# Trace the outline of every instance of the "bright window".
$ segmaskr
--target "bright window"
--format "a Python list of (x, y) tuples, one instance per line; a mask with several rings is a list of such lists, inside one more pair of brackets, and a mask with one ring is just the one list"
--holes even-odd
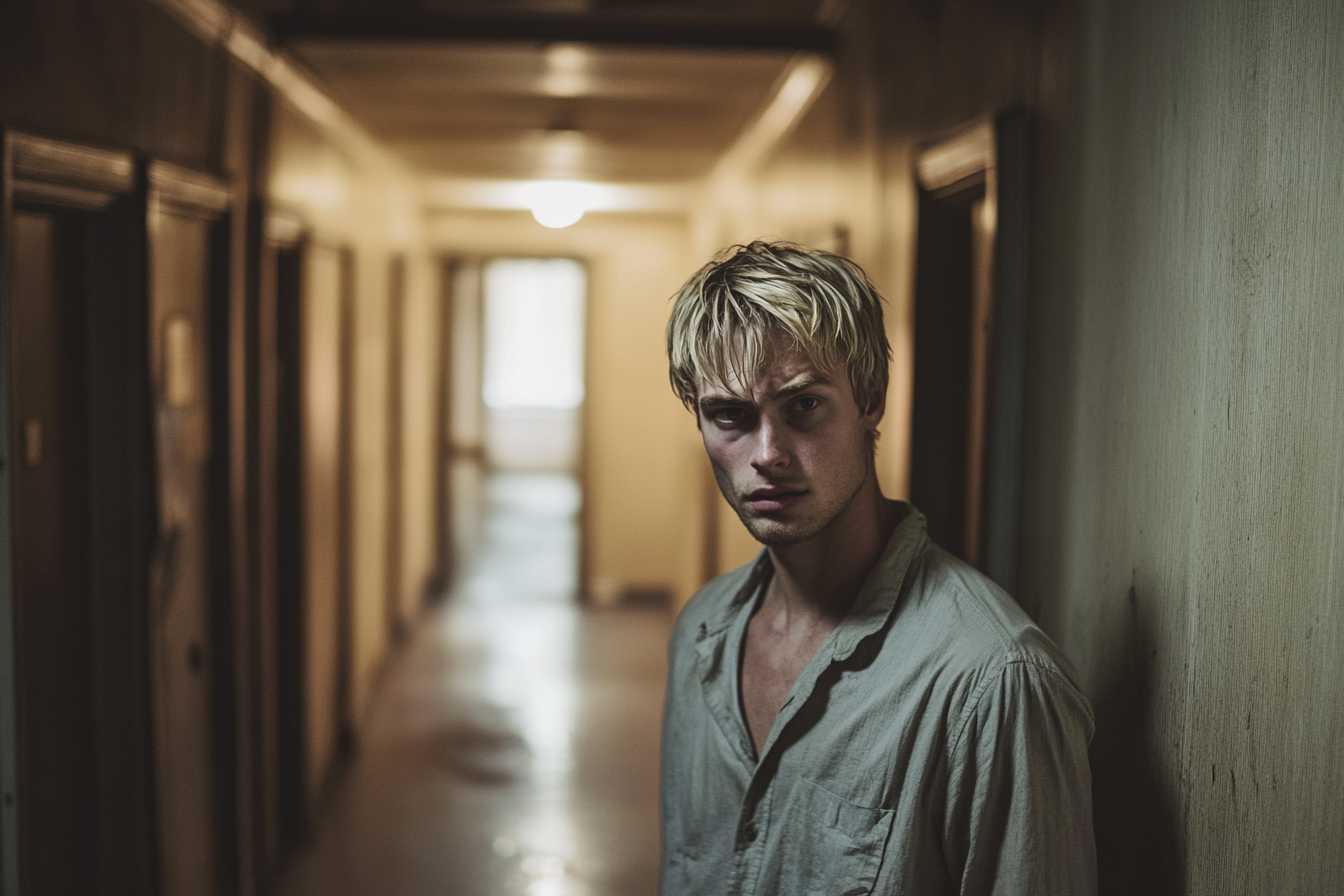
[(484, 400), (489, 408), (537, 408), (576, 409), (583, 401), (583, 334), (586, 273), (582, 264), (570, 259), (495, 259), (486, 265), (484, 278), (485, 320), (485, 355)]

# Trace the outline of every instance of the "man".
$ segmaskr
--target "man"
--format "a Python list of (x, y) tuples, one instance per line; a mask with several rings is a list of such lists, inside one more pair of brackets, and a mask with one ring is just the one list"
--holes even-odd
[(667, 330), (673, 388), (696, 416), (720, 490), (765, 549), (753, 563), (711, 581), (684, 609), (672, 635), (662, 754), (663, 896), (918, 894), (1089, 894), (1096, 889), (1087, 746), (1094, 720), (1065, 657), (1002, 590), (973, 568), (930, 543), (919, 511), (881, 496), (873, 455), (885, 401), (888, 357), (880, 299), (858, 267), (841, 258), (788, 245), (758, 242), (728, 251), (696, 273), (677, 295)]

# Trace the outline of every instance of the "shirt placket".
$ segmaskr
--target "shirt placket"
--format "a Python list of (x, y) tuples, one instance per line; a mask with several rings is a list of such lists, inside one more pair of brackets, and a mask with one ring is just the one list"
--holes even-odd
[(735, 847), (733, 879), (730, 891), (735, 894), (755, 894), (761, 874), (768, 838), (770, 807), (774, 792), (772, 781), (766, 783), (764, 792), (757, 799), (753, 796), (757, 780), (755, 776), (740, 810)]
[[(759, 878), (765, 847), (769, 804), (772, 793), (771, 778), (756, 759), (748, 730), (737, 703), (738, 691), (737, 672), (742, 637), (751, 612), (751, 600), (747, 599), (736, 605), (736, 612), (712, 628), (703, 624), (697, 635), (697, 652), (705, 703), (733, 749), (733, 759), (752, 771), (743, 799), (736, 827), (728, 892), (732, 894), (752, 893)], [(756, 586), (750, 583), (743, 591), (743, 598)]]
[(778, 790), (777, 783), (784, 757), (776, 755), (782, 748), (778, 746), (779, 735), (811, 696), (817, 680), (833, 660), (832, 651), (824, 647), (805, 671), (779, 713), (756, 764), (739, 813), (735, 854), (733, 893), (757, 895), (768, 846), (772, 837), (771, 810)]
[[(877, 629), (890, 611), (900, 588), (889, 584), (875, 606), (868, 605), (874, 596), (862, 591), (854, 609), (807, 665), (778, 715), (758, 759), (737, 701), (739, 656), (752, 601), (736, 604), (736, 612), (712, 629), (702, 624), (697, 645), (706, 702), (741, 762), (754, 766), (739, 810), (729, 893), (742, 896), (774, 896), (757, 893), (772, 832), (770, 818), (783, 756), (776, 756), (780, 735), (813, 694), (817, 682), (830, 665), (849, 657), (861, 639)], [(922, 527), (902, 540), (901, 549), (883, 560), (888, 583), (902, 583), (912, 557), (922, 544)], [(760, 562), (740, 595), (762, 585)], [(899, 534), (915, 528), (907, 523)]]

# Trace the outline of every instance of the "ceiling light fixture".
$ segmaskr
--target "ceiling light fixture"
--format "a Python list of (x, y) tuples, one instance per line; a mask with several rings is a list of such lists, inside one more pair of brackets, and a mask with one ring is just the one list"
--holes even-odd
[(546, 227), (556, 229), (564, 228), (578, 222), (588, 209), (591, 199), (589, 186), (580, 182), (550, 180), (531, 182), (525, 189), (524, 198), (536, 221)]

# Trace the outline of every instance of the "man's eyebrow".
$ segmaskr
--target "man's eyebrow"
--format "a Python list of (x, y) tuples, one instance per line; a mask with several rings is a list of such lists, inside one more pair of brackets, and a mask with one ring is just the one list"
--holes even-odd
[(741, 404), (747, 400), (734, 396), (712, 395), (700, 398), (697, 403), (700, 409), (707, 412), (719, 409), (727, 406)]
[[(833, 385), (832, 380), (823, 374), (815, 373), (805, 375), (771, 394), (770, 398), (786, 398), (820, 385)], [(720, 394), (705, 396), (697, 400), (697, 406), (707, 414), (724, 407), (753, 403), (751, 399), (742, 396)]]
[(819, 385), (832, 385), (832, 381), (826, 376), (819, 374), (807, 374), (800, 379), (778, 390), (774, 395), (784, 397), (793, 395)]

